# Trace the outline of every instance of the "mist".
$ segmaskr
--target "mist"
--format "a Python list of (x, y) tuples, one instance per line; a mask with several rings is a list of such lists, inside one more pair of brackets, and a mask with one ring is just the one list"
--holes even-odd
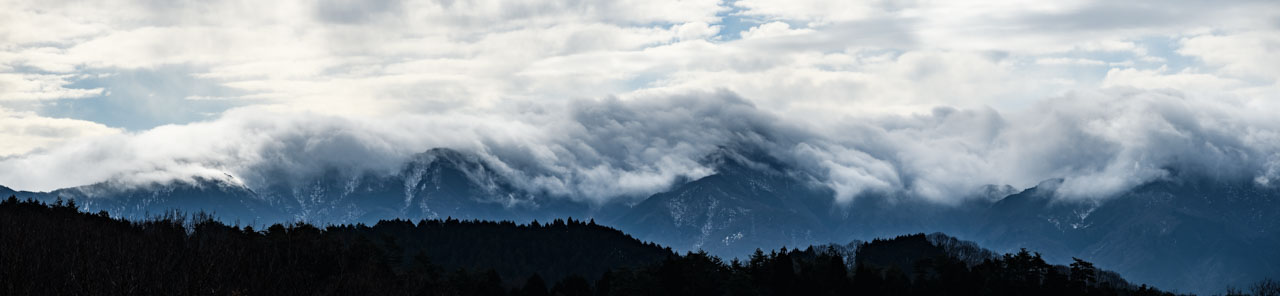
[(839, 120), (816, 125), (802, 114), (782, 114), (763, 109), (739, 94), (724, 90), (622, 99), (614, 98), (571, 100), (560, 105), (516, 104), (493, 108), (371, 118), (252, 108), (232, 109), (214, 120), (83, 139), (0, 160), (0, 184), (18, 189), (44, 191), (108, 181), (136, 185), (192, 180), (196, 177), (227, 178), (253, 189), (275, 180), (304, 180), (332, 167), (348, 172), (394, 173), (412, 156), (432, 148), (449, 148), (475, 154), (521, 189), (575, 200), (596, 202), (640, 198), (669, 188), (673, 183), (714, 174), (714, 169), (699, 161), (720, 147), (753, 147), (787, 163), (793, 176), (832, 189), (839, 204), (864, 196), (905, 195), (951, 205), (972, 196), (981, 185), (994, 184), (1026, 188), (1051, 177), (1067, 180), (1058, 190), (1062, 198), (1105, 198), (1147, 182), (1180, 178), (1274, 185), (1280, 175), (1280, 119), (1227, 101), (1200, 98), (1173, 91), (1106, 88), (1045, 98), (1022, 110), (967, 109), (939, 106), (930, 112), (905, 115), (844, 116)]

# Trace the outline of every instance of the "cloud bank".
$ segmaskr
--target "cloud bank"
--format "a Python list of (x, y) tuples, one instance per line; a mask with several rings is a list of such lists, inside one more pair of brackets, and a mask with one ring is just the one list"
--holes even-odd
[(755, 145), (793, 166), (797, 176), (834, 190), (840, 202), (864, 196), (915, 196), (952, 204), (985, 183), (1029, 187), (1047, 178), (1067, 178), (1060, 191), (1072, 198), (1100, 198), (1155, 179), (1194, 177), (1274, 186), (1280, 177), (1280, 111), (1280, 7), (1274, 1), (1160, 2), (1071, 1), (1033, 4), (1004, 1), (613, 1), (344, 1), (247, 3), (239, 1), (156, 2), (124, 1), (9, 1), (0, 5), (0, 182), (19, 189), (48, 190), (115, 179), (138, 183), (230, 174), (252, 188), (275, 178), (303, 178), (330, 167), (389, 173), (413, 154), (441, 146), (476, 153), (524, 189), (580, 200), (602, 201), (646, 196), (681, 180), (715, 173), (698, 160), (723, 145)]
[(1067, 178), (1060, 191), (1069, 197), (1100, 198), (1157, 179), (1192, 178), (1231, 182), (1247, 181), (1269, 186), (1280, 180), (1280, 122), (1269, 110), (1251, 110), (1211, 100), (1192, 98), (1178, 92), (1117, 88), (1048, 98), (1023, 112), (1003, 113), (990, 109), (937, 108), (928, 113), (855, 118), (820, 126), (771, 114), (732, 92), (723, 91), (648, 98), (583, 100), (565, 104), (563, 109), (540, 106), (511, 107), (487, 115), (463, 114), (412, 115), (376, 119), (238, 109), (210, 122), (165, 126), (143, 132), (110, 134), (0, 161), (0, 177), (16, 188), (47, 190), (109, 180), (143, 183), (229, 175), (251, 187), (264, 186), (274, 178), (309, 178), (332, 168), (393, 174), (410, 156), (439, 146), (479, 154), (522, 189), (575, 199), (601, 202), (619, 198), (635, 198), (662, 191), (678, 180), (709, 175), (715, 171), (699, 161), (720, 147), (756, 146), (793, 167), (793, 174), (836, 191), (838, 201), (846, 202), (860, 196), (909, 195), (946, 203), (958, 202), (985, 184), (1009, 184), (1026, 187), (1048, 178)]

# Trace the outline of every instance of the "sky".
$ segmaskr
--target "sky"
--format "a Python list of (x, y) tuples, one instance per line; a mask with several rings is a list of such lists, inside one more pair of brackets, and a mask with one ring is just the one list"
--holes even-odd
[(253, 188), (273, 178), (302, 178), (326, 167), (389, 173), (413, 154), (440, 146), (479, 154), (522, 187), (574, 199), (600, 201), (653, 194), (678, 181), (715, 173), (699, 161), (720, 146), (759, 146), (795, 167), (797, 176), (834, 190), (841, 203), (873, 193), (899, 193), (952, 204), (986, 183), (1028, 187), (1048, 178), (1066, 178), (1060, 192), (1071, 198), (1103, 198), (1153, 180), (1188, 177), (1246, 181), (1263, 186), (1280, 185), (1280, 3), (1273, 1), (838, 1), (799, 0), (568, 1), (344, 1), (104, 1), (0, 1), (0, 185), (27, 190), (49, 190), (113, 180), (134, 184), (188, 180), (195, 176), (226, 176)]

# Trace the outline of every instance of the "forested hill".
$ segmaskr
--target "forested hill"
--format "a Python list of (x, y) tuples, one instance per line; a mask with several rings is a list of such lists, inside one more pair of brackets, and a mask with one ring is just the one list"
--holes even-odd
[[(521, 225), (511, 222), (446, 220), (422, 220), (416, 223), (402, 220), (382, 221), (372, 227), (358, 226), (343, 226), (329, 227), (325, 232), (339, 235), (360, 234), (353, 239), (370, 239), (385, 250), (401, 254), (410, 260), (412, 256), (425, 255), (434, 264), (449, 270), (461, 268), (472, 270), (494, 269), (503, 279), (523, 278), (536, 274), (548, 280), (558, 280), (570, 275), (580, 275), (592, 280), (607, 271), (621, 267), (638, 267), (656, 263), (676, 253), (652, 243), (644, 243), (615, 229), (583, 221), (557, 219), (545, 224), (535, 221), (530, 224)], [(288, 230), (282, 226), (272, 226), (267, 234)], [(294, 228), (308, 227), (303, 224)]]
[[(653, 243), (644, 243), (615, 229), (573, 219), (521, 225), (510, 222), (426, 220), (415, 223), (401, 220), (383, 221), (373, 226), (355, 225), (330, 226), (322, 229), (307, 224), (275, 225), (263, 230), (229, 226), (200, 213), (187, 218), (177, 213), (138, 222), (111, 218), (104, 212), (93, 214), (79, 212), (73, 202), (49, 205), (11, 198), (0, 204), (0, 241), (5, 242), (0, 257), (2, 287), (34, 290), (12, 290), (4, 295), (26, 294), (31, 291), (57, 291), (80, 288), (56, 294), (98, 294), (112, 291), (127, 294), (170, 294), (190, 292), (197, 287), (221, 294), (250, 290), (272, 294), (310, 291), (321, 293), (402, 288), (408, 277), (433, 277), (464, 281), (494, 281), (483, 285), (501, 287), (505, 283), (490, 278), (510, 279), (511, 284), (535, 274), (552, 281), (574, 274), (594, 279), (610, 269), (651, 265), (675, 254)], [(452, 274), (460, 269), (474, 274)]]
[(1032, 252), (997, 256), (936, 236), (912, 235), (855, 245), (856, 254), (832, 247), (758, 252), (745, 261), (725, 261), (702, 252), (679, 255), (657, 245), (642, 242), (616, 230), (588, 222), (568, 220), (518, 225), (514, 223), (446, 220), (384, 221), (374, 226), (333, 226), (322, 229), (307, 224), (275, 225), (263, 230), (225, 225), (203, 214), (187, 217), (177, 214), (141, 221), (113, 219), (106, 213), (81, 213), (72, 202), (50, 204), (10, 197), (0, 205), (0, 295), (72, 294), (85, 295), (639, 295), (932, 295), (944, 292), (959, 295), (1160, 295), (1168, 293), (1105, 279), (1097, 269), (1083, 260), (1069, 267), (1048, 265)]

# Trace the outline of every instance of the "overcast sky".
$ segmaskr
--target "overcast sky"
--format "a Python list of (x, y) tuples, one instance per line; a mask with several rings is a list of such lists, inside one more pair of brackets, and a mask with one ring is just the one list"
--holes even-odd
[(1062, 189), (1074, 196), (1101, 197), (1152, 180), (1190, 174), (1269, 185), (1280, 180), (1280, 1), (817, 1), (813, 0), (555, 1), (106, 1), (10, 0), (0, 2), (0, 182), (18, 189), (48, 190), (116, 179), (155, 181), (228, 174), (252, 186), (266, 168), (285, 168), (300, 175), (325, 165), (389, 171), (410, 155), (436, 146), (483, 154), (528, 188), (591, 201), (653, 193), (680, 178), (713, 173), (697, 161), (718, 146), (739, 143), (762, 145), (847, 201), (867, 192), (904, 192), (945, 202), (983, 184), (1033, 185), (1047, 178), (1068, 178)]

